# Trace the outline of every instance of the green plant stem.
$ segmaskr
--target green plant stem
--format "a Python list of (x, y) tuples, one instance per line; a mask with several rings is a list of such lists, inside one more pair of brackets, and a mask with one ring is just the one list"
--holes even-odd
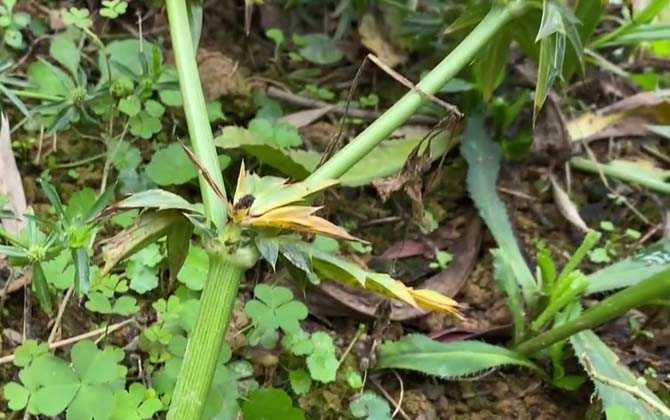
[(523, 355), (531, 355), (581, 331), (594, 328), (623, 314), (633, 308), (648, 304), (658, 299), (662, 299), (670, 296), (670, 270), (666, 270), (646, 280), (623, 290), (605, 299), (593, 307), (585, 311), (577, 318), (560, 326), (528, 340), (518, 345), (514, 350)]
[(570, 160), (570, 165), (578, 169), (597, 174), (602, 174), (625, 181), (640, 185), (661, 193), (670, 194), (670, 182), (665, 182), (659, 179), (652, 178), (643, 171), (634, 171), (629, 168), (622, 168), (608, 164), (600, 164), (586, 158), (575, 157)]
[[(208, 172), (212, 181), (217, 184), (219, 190), (225, 192), (224, 184), (211, 128), (208, 118), (207, 110), (198, 71), (189, 24), (186, 0), (166, 0), (172, 46), (179, 78), (184, 110), (194, 152), (203, 168)], [(201, 174), (199, 178), (201, 192), (207, 216), (217, 228), (222, 229), (225, 225), (227, 216), (226, 211), (226, 199), (218, 197), (214, 190), (208, 183), (207, 179)]]
[(201, 418), (225, 336), (240, 281), (245, 271), (244, 267), (218, 253), (211, 253), (209, 272), (202, 295), (197, 323), (189, 339), (181, 369), (173, 396), (167, 419), (172, 420), (179, 420), (188, 419), (197, 420)]
[(412, 90), (406, 94), (353, 140), (307, 178), (307, 182), (318, 183), (328, 179), (337, 179), (371, 151), (379, 143), (385, 139), (395, 130), (408, 120), (425, 100), (425, 94), (434, 94), (463, 69), (501, 29), (505, 24), (525, 11), (529, 2), (522, 0), (515, 0), (504, 6), (495, 6), (458, 46), (430, 72), (419, 83), (416, 90)]

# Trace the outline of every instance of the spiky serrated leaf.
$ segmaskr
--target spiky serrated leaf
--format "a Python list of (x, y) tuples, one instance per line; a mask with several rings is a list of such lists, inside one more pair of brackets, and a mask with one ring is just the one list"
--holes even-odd
[(500, 146), (493, 142), (485, 131), (484, 120), (481, 114), (474, 114), (469, 118), (461, 149), (462, 153), (468, 163), (467, 185), (470, 196), (479, 210), (480, 215), (485, 222), (495, 239), (499, 247), (508, 257), (517, 282), (521, 288), (524, 297), (527, 303), (533, 303), (538, 298), (539, 290), (534, 278), (524, 258), (513, 231), (505, 205), (500, 199), (496, 190), (496, 185), (502, 154)]
[(594, 383), (598, 394), (602, 401), (606, 411), (609, 407), (620, 406), (634, 414), (635, 418), (648, 419), (665, 419), (670, 418), (670, 409), (653, 393), (624, 365), (620, 361), (616, 354), (592, 331), (588, 330), (573, 335), (570, 339), (576, 354), (584, 368)]
[(413, 370), (447, 379), (453, 379), (473, 375), (486, 370), (506, 365), (514, 365), (526, 367), (539, 372), (539, 368), (527, 359), (510, 350), (478, 341), (463, 341), (444, 343), (432, 340), (422, 335), (414, 334), (406, 336), (397, 342), (386, 342), (380, 348), (378, 368), (384, 368)]
[(622, 288), (636, 284), (665, 270), (670, 269), (670, 240), (666, 239), (645, 249), (632, 257), (628, 258), (604, 268), (588, 276), (589, 284), (585, 294), (601, 293)]
[(203, 213), (200, 207), (190, 203), (178, 195), (161, 189), (152, 189), (134, 194), (108, 208), (107, 213), (119, 209), (144, 208), (152, 208), (158, 210), (171, 210), (169, 209), (180, 210), (199, 214)]

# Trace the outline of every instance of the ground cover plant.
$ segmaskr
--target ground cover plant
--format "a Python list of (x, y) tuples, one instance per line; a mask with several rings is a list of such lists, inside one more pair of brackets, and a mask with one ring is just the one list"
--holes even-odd
[(0, 89), (3, 111), (0, 133), (0, 296), (2, 411), (8, 418), (124, 419), (447, 418), (578, 416), (588, 418), (668, 418), (668, 303), (670, 299), (670, 215), (668, 211), (668, 74), (670, 1), (615, 2), (546, 0), (432, 1), (281, 1), (209, 2), (174, 0), (139, 3), (112, 0), (99, 3), (3, 1), (0, 12), (3, 35)]

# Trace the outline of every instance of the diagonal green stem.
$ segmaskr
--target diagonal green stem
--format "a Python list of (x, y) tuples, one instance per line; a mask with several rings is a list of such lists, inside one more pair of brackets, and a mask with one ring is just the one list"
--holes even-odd
[(649, 304), (655, 300), (670, 297), (670, 270), (666, 270), (648, 279), (608, 297), (595, 306), (587, 310), (577, 318), (560, 326), (521, 343), (514, 350), (523, 355), (531, 355), (555, 343), (565, 339), (581, 331), (594, 328), (625, 313), (629, 310), (639, 306)]
[(410, 91), (363, 131), (353, 140), (307, 178), (307, 182), (313, 182), (317, 183), (327, 179), (337, 179), (410, 118), (414, 114), (425, 99), (425, 94), (434, 94), (465, 67), (500, 30), (507, 23), (524, 12), (530, 2), (523, 0), (515, 0), (503, 7), (495, 6), (461, 43), (429, 73), (425, 76), (417, 86), (417, 90)]
[[(166, 0), (172, 44), (179, 78), (184, 110), (194, 152), (204, 169), (208, 171), (211, 178), (218, 186), (220, 191), (225, 191), (220, 167), (206, 108), (205, 100), (200, 81), (189, 24), (186, 0)], [(207, 215), (217, 228), (222, 228), (225, 224), (227, 215), (225, 199), (219, 198), (204, 176), (200, 175), (200, 188)]]

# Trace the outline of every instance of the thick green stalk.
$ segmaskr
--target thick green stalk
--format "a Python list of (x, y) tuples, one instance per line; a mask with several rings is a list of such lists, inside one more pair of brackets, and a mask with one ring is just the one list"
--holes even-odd
[(594, 328), (610, 320), (620, 316), (632, 308), (649, 304), (657, 299), (670, 298), (670, 270), (666, 270), (648, 279), (621, 291), (605, 299), (595, 306), (587, 310), (577, 318), (560, 326), (528, 340), (518, 345), (514, 350), (523, 355), (530, 355), (551, 345), (567, 338), (581, 331)]
[(504, 6), (495, 6), (461, 43), (429, 73), (423, 78), (417, 86), (417, 90), (411, 90), (405, 95), (346, 146), (308, 177), (307, 182), (320, 182), (327, 179), (337, 179), (372, 150), (413, 115), (425, 99), (424, 94), (434, 94), (463, 69), (501, 29), (507, 22), (523, 13), (527, 6), (528, 2), (523, 0), (515, 0)]
[[(198, 71), (189, 24), (186, 0), (166, 0), (172, 45), (179, 78), (184, 110), (194, 152), (204, 169), (208, 171), (211, 178), (217, 185), (220, 191), (225, 192), (223, 180), (214, 141)], [(204, 177), (200, 175), (200, 189), (208, 218), (220, 229), (226, 224), (226, 200), (219, 198)]]
[(181, 420), (188, 419), (197, 420), (201, 418), (225, 336), (240, 281), (246, 268), (237, 262), (218, 253), (211, 253), (208, 277), (202, 295), (197, 323), (189, 339), (180, 373), (167, 417), (170, 420)]

